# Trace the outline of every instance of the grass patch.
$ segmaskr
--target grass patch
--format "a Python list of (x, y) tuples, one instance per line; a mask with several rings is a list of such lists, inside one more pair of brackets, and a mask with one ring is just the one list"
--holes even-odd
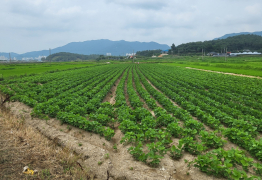
[[(262, 77), (262, 70), (258, 69), (259, 68), (255, 69), (254, 65), (250, 66), (250, 68), (249, 70), (247, 64), (246, 66), (236, 65), (234, 63), (234, 67), (232, 64), (223, 65), (225, 66), (223, 68), (220, 63), (221, 68), (220, 66), (219, 68), (217, 63), (208, 63), (210, 64), (204, 63), (195, 64), (191, 63), (162, 63), (162, 65), (171, 66), (189, 67), (194, 68), (202, 69), (207, 70), (223, 72), (239, 74)], [(260, 64), (262, 68), (262, 63), (260, 63)], [(252, 64), (251, 62), (250, 64)]]

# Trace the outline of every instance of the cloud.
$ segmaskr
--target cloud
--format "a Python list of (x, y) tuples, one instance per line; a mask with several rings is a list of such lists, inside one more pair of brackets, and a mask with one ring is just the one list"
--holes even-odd
[(168, 6), (168, 1), (154, 0), (142, 0), (144, 1), (138, 0), (127, 0), (123, 1), (121, 0), (107, 0), (107, 3), (111, 3), (115, 4), (120, 5), (123, 7), (135, 10), (137, 9), (154, 10), (160, 10), (165, 7)]
[(245, 8), (246, 12), (247, 12), (252, 15), (259, 16), (260, 15), (261, 17), (261, 4), (256, 4), (248, 6)]
[(262, 6), (261, 0), (252, 0), (248, 1), (240, 0), (185, 0), (183, 1), (177, 0), (98, 0), (94, 1), (74, 0), (2, 0), (0, 15), (1, 20), (0, 27), (0, 51), (22, 53), (35, 50), (39, 50), (58, 47), (71, 42), (101, 39), (137, 41), (144, 41), (148, 42), (153, 41), (170, 45), (173, 43), (178, 44), (195, 41), (200, 41), (209, 40), (230, 33), (248, 31), (262, 31), (262, 22), (260, 10)]

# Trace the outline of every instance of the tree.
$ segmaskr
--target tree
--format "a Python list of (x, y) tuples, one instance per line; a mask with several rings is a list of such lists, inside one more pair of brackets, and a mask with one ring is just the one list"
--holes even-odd
[(171, 50), (174, 51), (175, 51), (176, 46), (175, 46), (174, 42), (171, 47)]

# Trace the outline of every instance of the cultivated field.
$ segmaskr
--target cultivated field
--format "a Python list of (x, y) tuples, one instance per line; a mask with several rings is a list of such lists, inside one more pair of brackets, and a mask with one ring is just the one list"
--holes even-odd
[(85, 62), (61, 62), (57, 63), (54, 62), (50, 63), (4, 63), (0, 63), (0, 78), (14, 77), (13, 78), (20, 76), (25, 76), (38, 74), (48, 72), (53, 72), (71, 69), (81, 68), (91, 66), (96, 65), (95, 63)]
[(13, 113), (20, 115), (32, 126), (37, 126), (38, 130), (52, 139), (60, 141), (65, 146), (69, 146), (75, 149), (76, 153), (83, 155), (82, 163), (89, 165), (91, 170), (101, 179), (186, 179), (200, 180), (219, 179), (259, 179), (262, 175), (262, 97), (262, 83), (261, 79), (214, 73), (167, 65), (141, 63), (139, 64), (117, 64), (98, 66), (12, 79), (0, 81), (0, 88), (5, 106), (10, 108)]

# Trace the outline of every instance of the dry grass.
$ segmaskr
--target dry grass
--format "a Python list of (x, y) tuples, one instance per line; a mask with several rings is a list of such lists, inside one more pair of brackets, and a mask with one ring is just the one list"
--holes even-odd
[[(31, 127), (26, 127), (23, 119), (16, 118), (6, 110), (2, 108), (0, 112), (0, 179), (66, 179), (70, 180), (87, 179), (93, 179), (93, 178), (87, 168), (83, 167), (77, 161), (80, 157), (69, 150), (63, 149), (53, 142), (48, 139), (38, 132)], [(38, 171), (33, 175), (27, 175), (22, 172), (24, 166), (29, 166), (30, 169)]]

